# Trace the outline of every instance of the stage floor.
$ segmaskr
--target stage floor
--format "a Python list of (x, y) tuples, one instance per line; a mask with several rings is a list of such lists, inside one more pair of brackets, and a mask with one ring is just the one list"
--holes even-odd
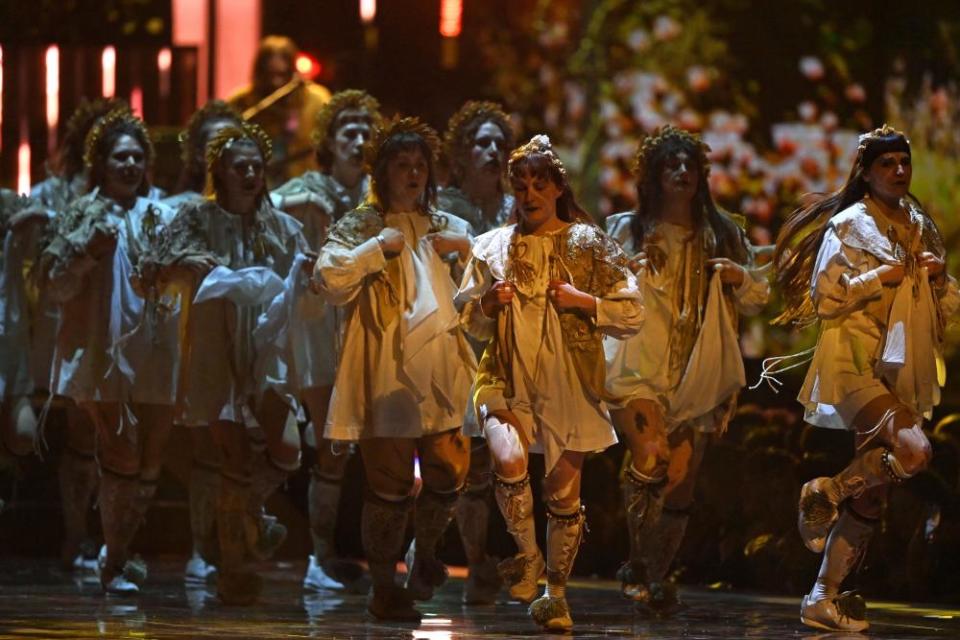
[[(0, 559), (0, 638), (222, 638), (402, 638), (432, 640), (463, 638), (527, 638), (541, 635), (527, 617), (524, 606), (505, 602), (491, 607), (463, 607), (459, 602), (462, 581), (455, 578), (442, 588), (432, 602), (420, 604), (425, 620), (417, 627), (372, 622), (365, 612), (364, 595), (305, 595), (300, 589), (303, 564), (279, 563), (264, 565), (265, 590), (261, 602), (254, 607), (234, 608), (218, 605), (213, 589), (184, 589), (181, 562), (168, 560), (150, 562), (151, 575), (144, 594), (134, 600), (103, 596), (95, 579), (85, 580), (61, 573), (52, 561)], [(577, 581), (569, 588), (577, 637), (702, 638), (865, 638), (858, 634), (821, 634), (798, 623), (799, 598), (785, 598), (686, 588), (680, 592), (687, 607), (669, 619), (651, 619), (635, 612), (630, 604), (621, 599), (613, 581)], [(898, 639), (960, 637), (960, 610), (891, 603), (870, 603), (871, 636)]]

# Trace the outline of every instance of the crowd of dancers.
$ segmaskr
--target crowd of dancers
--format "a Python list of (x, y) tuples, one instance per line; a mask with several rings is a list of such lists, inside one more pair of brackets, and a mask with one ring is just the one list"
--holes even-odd
[[(805, 200), (782, 228), (775, 248), (750, 246), (740, 217), (717, 208), (708, 190), (709, 150), (696, 135), (668, 125), (648, 135), (636, 152), (637, 208), (605, 219), (605, 230), (577, 202), (563, 163), (544, 134), (517, 146), (510, 120), (498, 103), (470, 101), (451, 117), (443, 138), (416, 117), (383, 118), (377, 99), (358, 89), (321, 97), (309, 120), (317, 166), (268, 190), (272, 137), (226, 102), (212, 101), (193, 115), (182, 135), (182, 172), (176, 195), (168, 196), (149, 185), (153, 148), (146, 127), (120, 100), (85, 101), (69, 121), (51, 176), (26, 196), (0, 192), (3, 257), (0, 339), (3, 448), (13, 456), (31, 453), (55, 405), (64, 407), (66, 435), (59, 468), (65, 532), (62, 560), (76, 571), (95, 570), (106, 594), (133, 595), (145, 586), (146, 563), (129, 548), (156, 491), (171, 426), (188, 426), (192, 444), (189, 501), (193, 553), (184, 570), (189, 581), (214, 579), (224, 604), (252, 604), (262, 587), (253, 566), (283, 544), (287, 529), (264, 509), (265, 500), (299, 467), (302, 444), (316, 449), (307, 499), (313, 547), (302, 586), (320, 592), (346, 588), (336, 569), (335, 528), (347, 460), (359, 450), (366, 479), (360, 531), (371, 583), (367, 610), (379, 620), (420, 620), (414, 602), (428, 600), (448, 576), (436, 547), (454, 519), (470, 566), (462, 597), (467, 606), (493, 603), (504, 587), (545, 630), (569, 630), (574, 625), (565, 590), (588, 519), (579, 491), (585, 457), (623, 440), (630, 455), (622, 489), (630, 554), (618, 573), (624, 597), (660, 613), (677, 605), (676, 588), (667, 576), (689, 519), (697, 473), (709, 439), (722, 435), (745, 381), (737, 316), (758, 313), (778, 286), (785, 306), (778, 321), (820, 325), (800, 398), (808, 423), (856, 432), (856, 457), (839, 475), (814, 479), (802, 488), (797, 522), (805, 545), (824, 556), (816, 583), (800, 605), (803, 623), (825, 629), (861, 631), (868, 626), (862, 597), (839, 591), (875, 528), (888, 488), (925, 468), (931, 452), (921, 425), (940, 399), (943, 327), (960, 302), (938, 228), (910, 194), (911, 152), (907, 136), (886, 126), (862, 135), (854, 164), (841, 190)], [(498, 563), (486, 553), (490, 502), (495, 502), (517, 547), (516, 555)], [(89, 544), (85, 521), (95, 493), (105, 542), (99, 550)], [(531, 482), (542, 483), (547, 515), (546, 536), (537, 536)], [(546, 476), (530, 478), (529, 453), (544, 455)], [(49, 389), (49, 401), (37, 412), (30, 399), (36, 389)], [(795, 363), (787, 357), (768, 362), (765, 375)], [(402, 585), (394, 574), (401, 558), (409, 569)], [(410, 520), (415, 539), (403, 549)]]

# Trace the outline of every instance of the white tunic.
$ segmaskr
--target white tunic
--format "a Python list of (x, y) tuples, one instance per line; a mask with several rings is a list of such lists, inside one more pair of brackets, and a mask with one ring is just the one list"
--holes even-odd
[[(712, 430), (716, 428), (712, 410), (729, 398), (731, 392), (742, 386), (742, 380), (718, 380), (718, 376), (731, 378), (742, 371), (742, 358), (736, 340), (736, 318), (722, 307), (729, 296), (740, 313), (752, 315), (760, 311), (768, 299), (770, 287), (761, 269), (748, 268), (741, 286), (718, 289), (703, 261), (711, 257), (711, 248), (696, 245), (698, 241), (709, 241), (713, 235), (707, 228), (702, 234), (681, 226), (664, 222), (658, 224), (644, 237), (645, 247), (636, 247), (631, 227), (636, 213), (627, 212), (607, 217), (607, 229), (630, 257), (646, 250), (650, 261), (658, 262), (655, 269), (645, 269), (643, 280), (643, 297), (646, 313), (643, 331), (626, 339), (607, 338), (604, 343), (608, 367), (607, 390), (619, 400), (614, 404), (624, 406), (634, 399), (654, 400), (662, 405), (670, 428), (691, 418), (699, 429)], [(678, 391), (690, 385), (705, 394), (716, 393), (707, 404), (708, 414), (688, 409), (689, 398), (678, 398)], [(723, 291), (722, 300), (716, 300), (716, 313), (708, 314), (710, 291)], [(727, 337), (724, 341), (714, 339), (701, 341), (699, 358), (691, 359), (700, 335)], [(708, 326), (713, 321), (727, 326)]]
[[(320, 251), (314, 276), (328, 302), (344, 308), (345, 323), (341, 355), (324, 434), (329, 439), (350, 440), (374, 437), (415, 438), (460, 427), (468, 400), (476, 363), (473, 353), (459, 327), (457, 312), (453, 304), (456, 288), (447, 263), (435, 252), (430, 241), (424, 238), (437, 216), (446, 220), (446, 229), (469, 236), (469, 224), (454, 216), (439, 212), (433, 218), (418, 212), (386, 213), (384, 224), (403, 233), (406, 243), (393, 268), (393, 276), (387, 275), (388, 262), (374, 237), (353, 248), (329, 240)], [(370, 296), (370, 278), (388, 277), (392, 293), (400, 303), (400, 313), (381, 322), (382, 301)]]
[(57, 263), (49, 275), (49, 290), (52, 297), (61, 303), (61, 320), (54, 354), (51, 390), (79, 402), (90, 401), (104, 402), (173, 404), (176, 392), (175, 377), (178, 359), (178, 301), (165, 295), (147, 302), (135, 291), (131, 281), (138, 258), (152, 245), (151, 235), (157, 236), (173, 217), (173, 210), (157, 202), (138, 197), (132, 209), (124, 210), (94, 191), (71, 205), (83, 209), (102, 202), (108, 204), (107, 224), (116, 232), (117, 246), (110, 255), (97, 259), (78, 253)]
[[(502, 384), (478, 388), (475, 400), (477, 414), (483, 416), (498, 411), (509, 411), (515, 415), (532, 451), (544, 453), (548, 472), (565, 450), (585, 452), (600, 451), (617, 442), (608, 414), (599, 398), (593, 397), (584, 386), (563, 336), (559, 314), (547, 296), (548, 284), (562, 266), (560, 250), (567, 228), (543, 235), (520, 234), (516, 224), (489, 231), (476, 239), (458, 296), (463, 323), (476, 338), (489, 340), (497, 329), (497, 321), (483, 316), (479, 300), (499, 280), (511, 281), (516, 292), (509, 307), (501, 311), (512, 330), (514, 352), (508, 357), (513, 369), (504, 373), (512, 380), (513, 396), (507, 398)], [(595, 325), (603, 334), (625, 336), (637, 332), (643, 321), (644, 311), (636, 279), (626, 271), (623, 278), (607, 296), (597, 299)], [(518, 276), (514, 257), (522, 257), (524, 276)]]
[[(883, 264), (904, 264), (903, 256), (930, 250), (922, 241), (922, 227), (931, 224), (920, 211), (910, 206), (911, 224), (907, 226), (886, 216), (872, 200), (866, 198), (832, 217), (828, 225), (814, 268), (811, 296), (821, 323), (820, 333), (812, 361), (798, 399), (804, 405), (806, 421), (818, 426), (833, 428), (852, 428), (853, 419), (864, 406), (876, 398), (891, 393), (919, 415), (928, 415), (939, 399), (939, 389), (945, 380), (936, 372), (943, 373), (939, 329), (930, 322), (936, 303), (925, 270), (908, 273), (899, 287), (884, 287), (875, 270)], [(896, 347), (906, 347), (907, 361), (901, 368), (912, 378), (926, 381), (921, 385), (911, 384), (912, 391), (904, 390), (905, 376), (896, 374), (897, 367), (883, 365)], [(938, 302), (945, 318), (955, 313), (960, 302), (956, 281), (950, 276)], [(899, 243), (890, 241), (894, 233)]]

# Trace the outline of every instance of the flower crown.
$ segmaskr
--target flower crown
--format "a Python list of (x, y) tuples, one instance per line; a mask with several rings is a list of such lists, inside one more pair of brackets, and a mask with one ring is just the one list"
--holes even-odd
[(435, 130), (415, 117), (403, 117), (395, 116), (395, 117), (375, 127), (370, 140), (366, 146), (364, 154), (365, 171), (372, 176), (378, 158), (385, 144), (393, 137), (408, 133), (420, 136), (425, 142), (430, 150), (431, 160), (436, 161), (440, 143), (439, 137)]
[(106, 134), (115, 127), (124, 126), (129, 126), (141, 133), (146, 146), (144, 150), (148, 165), (152, 161), (154, 154), (153, 145), (146, 127), (141, 119), (132, 114), (127, 107), (123, 105), (115, 109), (97, 120), (88, 133), (85, 141), (84, 164), (88, 169), (93, 167), (97, 159), (97, 152), (99, 144)]
[(186, 165), (192, 165), (194, 152), (193, 147), (199, 137), (201, 129), (205, 123), (211, 120), (229, 120), (239, 124), (243, 119), (241, 114), (233, 107), (223, 100), (211, 100), (191, 115), (186, 127), (177, 137), (181, 147), (181, 161)]
[(218, 131), (208, 144), (206, 149), (207, 171), (212, 174), (215, 166), (225, 152), (235, 142), (246, 139), (252, 141), (258, 148), (265, 164), (269, 162), (272, 156), (272, 144), (268, 136), (258, 125), (242, 120), (239, 124), (227, 127)]
[(554, 151), (549, 137), (544, 134), (539, 134), (532, 137), (530, 141), (514, 150), (510, 155), (508, 166), (511, 170), (515, 163), (520, 160), (529, 156), (536, 155), (543, 155), (565, 181), (567, 177), (566, 171), (559, 157)]
[(331, 132), (330, 130), (340, 112), (347, 109), (362, 110), (370, 114), (373, 127), (377, 126), (381, 123), (380, 105), (377, 99), (365, 91), (353, 89), (349, 89), (335, 93), (321, 108), (316, 115), (314, 131), (310, 137), (315, 148), (322, 148)]
[(455, 163), (472, 144), (472, 140), (467, 140), (465, 136), (470, 125), (478, 121), (490, 121), (496, 124), (502, 131), (506, 139), (505, 142), (508, 149), (512, 147), (513, 133), (509, 117), (497, 103), (486, 101), (468, 101), (449, 119), (444, 138), (444, 151), (448, 159)]
[(634, 163), (634, 174), (638, 183), (642, 184), (646, 177), (646, 173), (649, 162), (655, 152), (664, 144), (673, 140), (688, 144), (696, 150), (697, 158), (702, 173), (705, 177), (709, 172), (709, 165), (708, 154), (712, 149), (698, 136), (669, 124), (658, 129), (644, 139), (637, 152)]
[(902, 152), (910, 154), (910, 142), (906, 135), (888, 124), (884, 125), (874, 130), (860, 135), (858, 141), (856, 164), (863, 169), (868, 168), (877, 157), (889, 152)]

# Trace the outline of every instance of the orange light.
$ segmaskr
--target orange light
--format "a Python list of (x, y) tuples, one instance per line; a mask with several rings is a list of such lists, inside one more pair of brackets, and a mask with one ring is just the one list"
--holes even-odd
[(102, 96), (106, 98), (114, 98), (116, 91), (116, 49), (112, 46), (108, 46), (103, 49), (101, 58), (102, 74)]
[(455, 38), (460, 35), (462, 27), (462, 0), (441, 0), (440, 31), (442, 37)]
[(318, 61), (307, 54), (300, 52), (295, 59), (295, 66), (298, 73), (305, 78), (311, 80), (317, 77), (320, 73), (322, 69), (322, 65)]
[(140, 86), (134, 86), (131, 91), (130, 98), (130, 105), (131, 109), (136, 116), (143, 119), (143, 92)]
[(361, 21), (365, 24), (369, 24), (375, 19), (377, 6), (376, 5), (376, 0), (360, 0), (359, 5), (359, 9)]
[(52, 45), (47, 48), (45, 55), (46, 87), (46, 118), (48, 134), (48, 147), (51, 151), (56, 148), (59, 113), (59, 50), (56, 45)]
[(157, 61), (159, 76), (159, 90), (162, 97), (169, 97), (170, 89), (170, 72), (172, 64), (172, 54), (170, 48), (163, 48), (158, 52)]
[(21, 138), (18, 151), (18, 169), (17, 192), (21, 194), (29, 194), (31, 186), (31, 151), (28, 139), (24, 131), (26, 127), (21, 126)]

